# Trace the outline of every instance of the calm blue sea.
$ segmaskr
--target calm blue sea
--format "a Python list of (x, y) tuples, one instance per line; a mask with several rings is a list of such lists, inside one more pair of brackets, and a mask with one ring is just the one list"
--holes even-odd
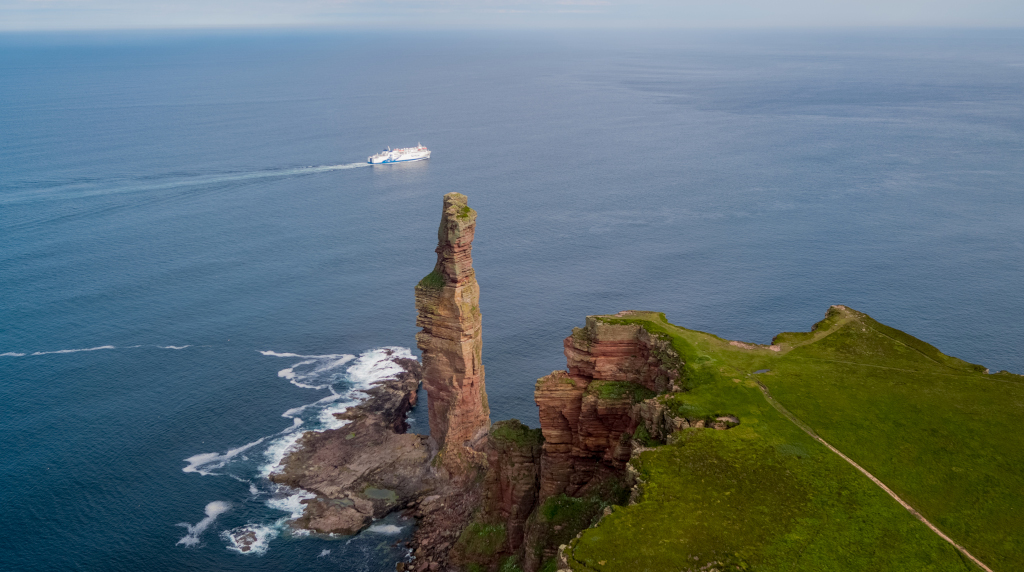
[[(564, 366), (560, 340), (587, 315), (633, 309), (663, 310), (674, 323), (763, 344), (779, 331), (808, 329), (833, 304), (846, 304), (974, 363), (1024, 373), (1024, 31), (885, 31), (830, 33), (288, 33), (0, 34), (0, 509), (0, 570), (392, 570), (413, 523), (392, 516), (355, 538), (296, 537), (280, 526), (302, 499), (272, 487), (262, 475), (302, 428), (323, 428), (358, 388), (386, 373), (385, 348), (415, 353), (413, 285), (432, 268), (442, 194), (464, 192), (479, 215), (474, 255), (481, 291), (488, 389), (494, 419), (517, 417), (535, 426), (534, 379)], [(433, 149), (430, 162), (384, 167), (363, 167), (367, 154), (419, 142)], [(224, 533), (244, 526), (261, 536), (259, 554), (239, 554)], [(422, 410), (413, 427), (426, 431)]]

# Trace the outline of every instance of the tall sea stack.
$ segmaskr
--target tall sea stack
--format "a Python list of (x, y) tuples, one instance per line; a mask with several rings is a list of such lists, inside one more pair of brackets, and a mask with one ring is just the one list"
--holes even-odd
[(471, 251), (477, 213), (467, 205), (467, 196), (457, 193), (445, 194), (442, 218), (438, 232), (437, 261), (434, 270), (419, 282), (415, 289), (415, 299), (418, 312), (417, 325), (423, 329), (416, 336), (418, 348), (422, 351), (423, 383), (428, 395), (430, 433), (442, 453), (457, 447), (471, 447), (487, 434), (490, 427), (489, 410), (485, 388), (482, 357), (481, 316), (479, 309), (479, 290), (472, 264)]

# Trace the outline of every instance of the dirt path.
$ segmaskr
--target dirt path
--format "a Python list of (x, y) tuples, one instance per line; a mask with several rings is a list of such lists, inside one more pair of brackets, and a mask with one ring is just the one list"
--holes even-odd
[(851, 459), (816, 434), (810, 427), (800, 420), (772, 397), (767, 387), (755, 378), (766, 400), (777, 410), (810, 436), (825, 446), (866, 476), (919, 520), (945, 541), (949, 543), (975, 564), (987, 572), (993, 572), (991, 569), (940, 530), (877, 478)]

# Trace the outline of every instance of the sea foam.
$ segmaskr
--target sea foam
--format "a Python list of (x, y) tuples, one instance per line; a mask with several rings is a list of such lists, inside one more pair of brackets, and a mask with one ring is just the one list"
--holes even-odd
[(268, 438), (264, 437), (250, 443), (223, 453), (208, 453), (198, 454), (184, 460), (189, 464), (181, 470), (187, 473), (197, 472), (201, 475), (217, 474), (211, 471), (224, 467), (229, 461), (237, 455), (249, 449), (258, 445)]
[(62, 354), (82, 352), (113, 349), (117, 347), (109, 345), (90, 348), (74, 349), (68, 349), (52, 351), (38, 352), (34, 352), (30, 355), (35, 356), (54, 354)]
[[(29, 353), (17, 352), (10, 352), (0, 353), (0, 357), (23, 357), (27, 355), (34, 356), (38, 356), (60, 354), (65, 354), (103, 350), (119, 349), (117, 346), (108, 345), (89, 348), (83, 348), (67, 349), (48, 351), (38, 351)], [(182, 350), (192, 346), (191, 345), (175, 346), (174, 345), (162, 346), (157, 345), (149, 346), (138, 344), (140, 345), (122, 346), (120, 349), (130, 349), (144, 347), (156, 347), (161, 349)]]
[(188, 528), (188, 534), (177, 542), (178, 545), (193, 546), (199, 543), (201, 534), (214, 522), (219, 515), (227, 511), (231, 508), (231, 504), (224, 501), (214, 501), (207, 504), (205, 508), (206, 517), (201, 520), (194, 525), (186, 523), (181, 523), (178, 525)]
[(383, 524), (381, 525), (373, 525), (366, 529), (367, 532), (388, 535), (395, 535), (400, 533), (404, 528), (395, 525), (387, 524)]
[(266, 504), (272, 508), (282, 511), (290, 513), (290, 519), (296, 519), (302, 516), (306, 506), (302, 501), (313, 499), (316, 495), (307, 491), (299, 489), (294, 489), (283, 486), (278, 486), (277, 492), (273, 498), (267, 500)]
[[(282, 460), (294, 449), (304, 432), (300, 428), (319, 432), (344, 427), (349, 421), (338, 419), (334, 416), (357, 404), (366, 397), (363, 392), (375, 383), (401, 374), (405, 369), (394, 360), (404, 358), (415, 359), (410, 349), (401, 347), (387, 347), (365, 351), (357, 357), (349, 354), (310, 355), (266, 350), (258, 352), (267, 357), (292, 358), (301, 360), (280, 372), (279, 376), (300, 387), (318, 390), (328, 389), (332, 393), (311, 403), (287, 409), (281, 416), (292, 419), (292, 425), (276, 433), (223, 453), (202, 453), (188, 458), (182, 471), (210, 475), (237, 459), (248, 459), (244, 452), (261, 447), (265, 462), (256, 469), (258, 477), (266, 478), (279, 467)], [(262, 554), (267, 551), (269, 541), (279, 535), (289, 521), (301, 517), (306, 506), (302, 501), (315, 498), (314, 494), (303, 490), (270, 484), (272, 493), (264, 502), (267, 507), (288, 513), (271, 524), (252, 523), (222, 533), (230, 550), (250, 554)], [(393, 525), (378, 525), (370, 528), (377, 534), (396, 534), (402, 529)], [(247, 479), (235, 476), (239, 480), (249, 483), (249, 492), (253, 497), (268, 494)], [(196, 531), (182, 540), (187, 544), (201, 533), (199, 526), (207, 527), (212, 521), (195, 524)], [(302, 535), (306, 531), (292, 530), (291, 535)]]
[(337, 382), (335, 376), (339, 368), (355, 358), (355, 356), (347, 354), (305, 355), (290, 353), (281, 353), (270, 351), (261, 351), (260, 354), (276, 357), (290, 357), (301, 358), (302, 360), (278, 372), (278, 376), (299, 387), (318, 390), (324, 389)]
[(279, 535), (279, 529), (276, 527), (258, 524), (249, 524), (222, 532), (221, 536), (229, 542), (227, 549), (244, 554), (259, 555), (265, 554), (269, 547), (269, 541)]

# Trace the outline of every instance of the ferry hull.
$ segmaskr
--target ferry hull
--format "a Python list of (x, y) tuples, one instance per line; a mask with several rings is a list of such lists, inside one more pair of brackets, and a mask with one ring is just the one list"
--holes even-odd
[(425, 156), (423, 157), (414, 158), (406, 159), (387, 159), (379, 161), (368, 160), (368, 164), (390, 164), (395, 163), (408, 162), (421, 161), (429, 159), (429, 156)]
[(421, 145), (415, 148), (399, 149), (391, 150), (390, 148), (380, 153), (368, 157), (367, 163), (372, 165), (419, 161), (429, 159), (431, 154), (429, 150)]

